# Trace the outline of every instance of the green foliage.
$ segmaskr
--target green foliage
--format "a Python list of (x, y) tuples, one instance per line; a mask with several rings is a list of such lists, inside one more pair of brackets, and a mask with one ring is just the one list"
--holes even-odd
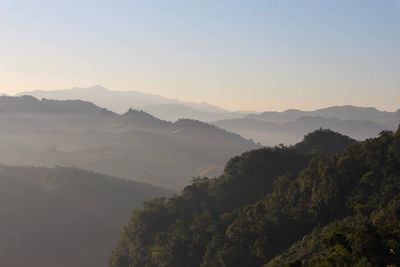
[(346, 148), (353, 143), (355, 143), (355, 140), (346, 136), (328, 129), (321, 129), (306, 135), (303, 141), (295, 145), (297, 150), (307, 153), (318, 154), (333, 154), (337, 152)]
[(227, 164), (223, 176), (214, 179), (198, 178), (180, 194), (169, 199), (157, 200), (147, 203), (143, 209), (136, 211), (124, 232), (110, 259), (110, 267), (134, 266), (174, 266), (178, 267), (195, 266), (207, 267), (232, 266), (261, 266), (266, 263), (270, 266), (381, 266), (399, 264), (400, 164), (400, 133), (382, 132), (378, 138), (356, 143), (352, 140), (327, 130), (320, 130), (305, 137), (303, 142), (293, 147), (278, 147), (255, 150), (234, 158)]
[(396, 200), (390, 207), (381, 210), (380, 222), (364, 216), (355, 216), (334, 222), (322, 228), (316, 229), (290, 248), (286, 252), (270, 261), (266, 266), (269, 267), (292, 266), (296, 264), (299, 266), (398, 266), (400, 263), (400, 226), (398, 214), (393, 218), (393, 207), (396, 206), (398, 212), (400, 205), (400, 201)]

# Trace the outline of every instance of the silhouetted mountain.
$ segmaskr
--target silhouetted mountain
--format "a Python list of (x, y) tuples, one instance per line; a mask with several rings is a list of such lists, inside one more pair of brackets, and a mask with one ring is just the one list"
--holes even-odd
[(309, 154), (313, 154), (328, 155), (334, 154), (348, 147), (357, 141), (346, 136), (328, 129), (320, 129), (306, 135), (303, 140), (295, 145), (295, 148), (299, 151)]
[(110, 120), (108, 124), (112, 127), (119, 127), (120, 129), (131, 130), (144, 130), (142, 131), (151, 130), (164, 130), (168, 127), (172, 127), (172, 123), (170, 122), (159, 119), (141, 110), (137, 110), (129, 109), (127, 112), (117, 117), (112, 120)]
[(13, 167), (0, 165), (0, 251), (0, 266), (27, 266), (38, 267), (47, 266), (68, 267), (73, 266), (90, 267), (105, 266), (113, 243), (118, 239), (120, 228), (129, 217), (132, 209), (139, 207), (143, 201), (154, 197), (165, 196), (172, 193), (166, 190), (141, 183), (76, 169), (59, 167), (53, 168)]
[(17, 113), (61, 113), (84, 114), (89, 114), (100, 113), (112, 115), (113, 113), (97, 106), (89, 102), (80, 100), (70, 100), (62, 101), (45, 99), (39, 100), (34, 97), (27, 95), (19, 97), (0, 96), (0, 112)]
[(215, 178), (197, 178), (179, 194), (169, 198), (159, 198), (145, 203), (143, 208), (136, 210), (125, 228), (109, 262), (109, 267), (148, 266), (186, 266), (201, 267), (273, 266), (279, 267), (302, 266), (397, 266), (400, 262), (400, 197), (400, 129), (395, 133), (387, 131), (380, 133), (379, 137), (358, 142), (339, 134), (326, 130), (319, 130), (306, 136), (302, 143), (291, 147), (279, 146), (250, 151), (231, 159), (227, 164), (223, 175)]
[(32, 97), (0, 97), (0, 107), (5, 111), (0, 113), (0, 148), (4, 153), (0, 154), (0, 162), (11, 164), (17, 164), (50, 167), (56, 165), (73, 166), (108, 174), (156, 184), (171, 188), (180, 188), (190, 181), (191, 177), (207, 175), (217, 175), (222, 172), (222, 166), (231, 156), (257, 147), (253, 142), (209, 124), (189, 120), (173, 123), (159, 119), (145, 112), (131, 109), (121, 115), (105, 110), (88, 102), (82, 101), (39, 100)]

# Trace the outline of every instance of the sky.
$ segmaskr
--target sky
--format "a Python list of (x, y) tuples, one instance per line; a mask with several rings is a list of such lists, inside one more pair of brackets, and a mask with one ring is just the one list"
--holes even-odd
[(0, 92), (11, 95), (21, 91), (37, 89), (48, 90), (90, 86), (98, 84), (113, 90), (135, 90), (190, 101), (204, 101), (233, 110), (283, 110), (288, 108), (313, 109), (334, 105), (374, 106), (383, 110), (393, 111), (400, 108), (400, 0), (329, 0), (325, 1), (305, 0), (196, 0), (126, 0), (0, 0)]

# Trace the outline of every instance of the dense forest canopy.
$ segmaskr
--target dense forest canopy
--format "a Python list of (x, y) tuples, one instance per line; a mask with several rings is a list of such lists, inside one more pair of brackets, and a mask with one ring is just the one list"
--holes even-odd
[(234, 158), (227, 163), (223, 176), (215, 178), (197, 178), (178, 195), (170, 198), (160, 198), (147, 202), (142, 209), (137, 210), (123, 231), (121, 237), (112, 254), (109, 265), (113, 267), (134, 266), (183, 266), (200, 266), (204, 267), (231, 266), (327, 266), (383, 266), (400, 263), (400, 129), (396, 132), (384, 131), (376, 138), (358, 142), (332, 131), (322, 129), (306, 136), (303, 142), (291, 147), (282, 146), (258, 149)]

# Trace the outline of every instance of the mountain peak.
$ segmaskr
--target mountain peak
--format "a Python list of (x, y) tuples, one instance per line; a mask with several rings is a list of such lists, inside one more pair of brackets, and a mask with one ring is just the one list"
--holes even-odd
[(143, 123), (147, 125), (149, 124), (160, 125), (160, 124), (164, 125), (168, 124), (168, 122), (160, 119), (142, 110), (134, 109), (130, 108), (130, 109), (119, 117), (119, 120), (123, 122), (123, 123), (132, 124), (143, 124)]
[(155, 118), (155, 117), (148, 113), (142, 110), (130, 108), (129, 107), (128, 111), (121, 115), (124, 116), (138, 116)]
[(347, 136), (331, 130), (321, 128), (304, 136), (304, 140), (294, 146), (299, 150), (306, 153), (321, 154), (333, 154), (339, 151), (344, 149), (355, 142), (355, 140)]
[(354, 111), (377, 111), (379, 110), (374, 107), (365, 107), (350, 105), (346, 105), (338, 106), (340, 105), (337, 105), (333, 106), (316, 110), (316, 111), (331, 110), (337, 110)]

